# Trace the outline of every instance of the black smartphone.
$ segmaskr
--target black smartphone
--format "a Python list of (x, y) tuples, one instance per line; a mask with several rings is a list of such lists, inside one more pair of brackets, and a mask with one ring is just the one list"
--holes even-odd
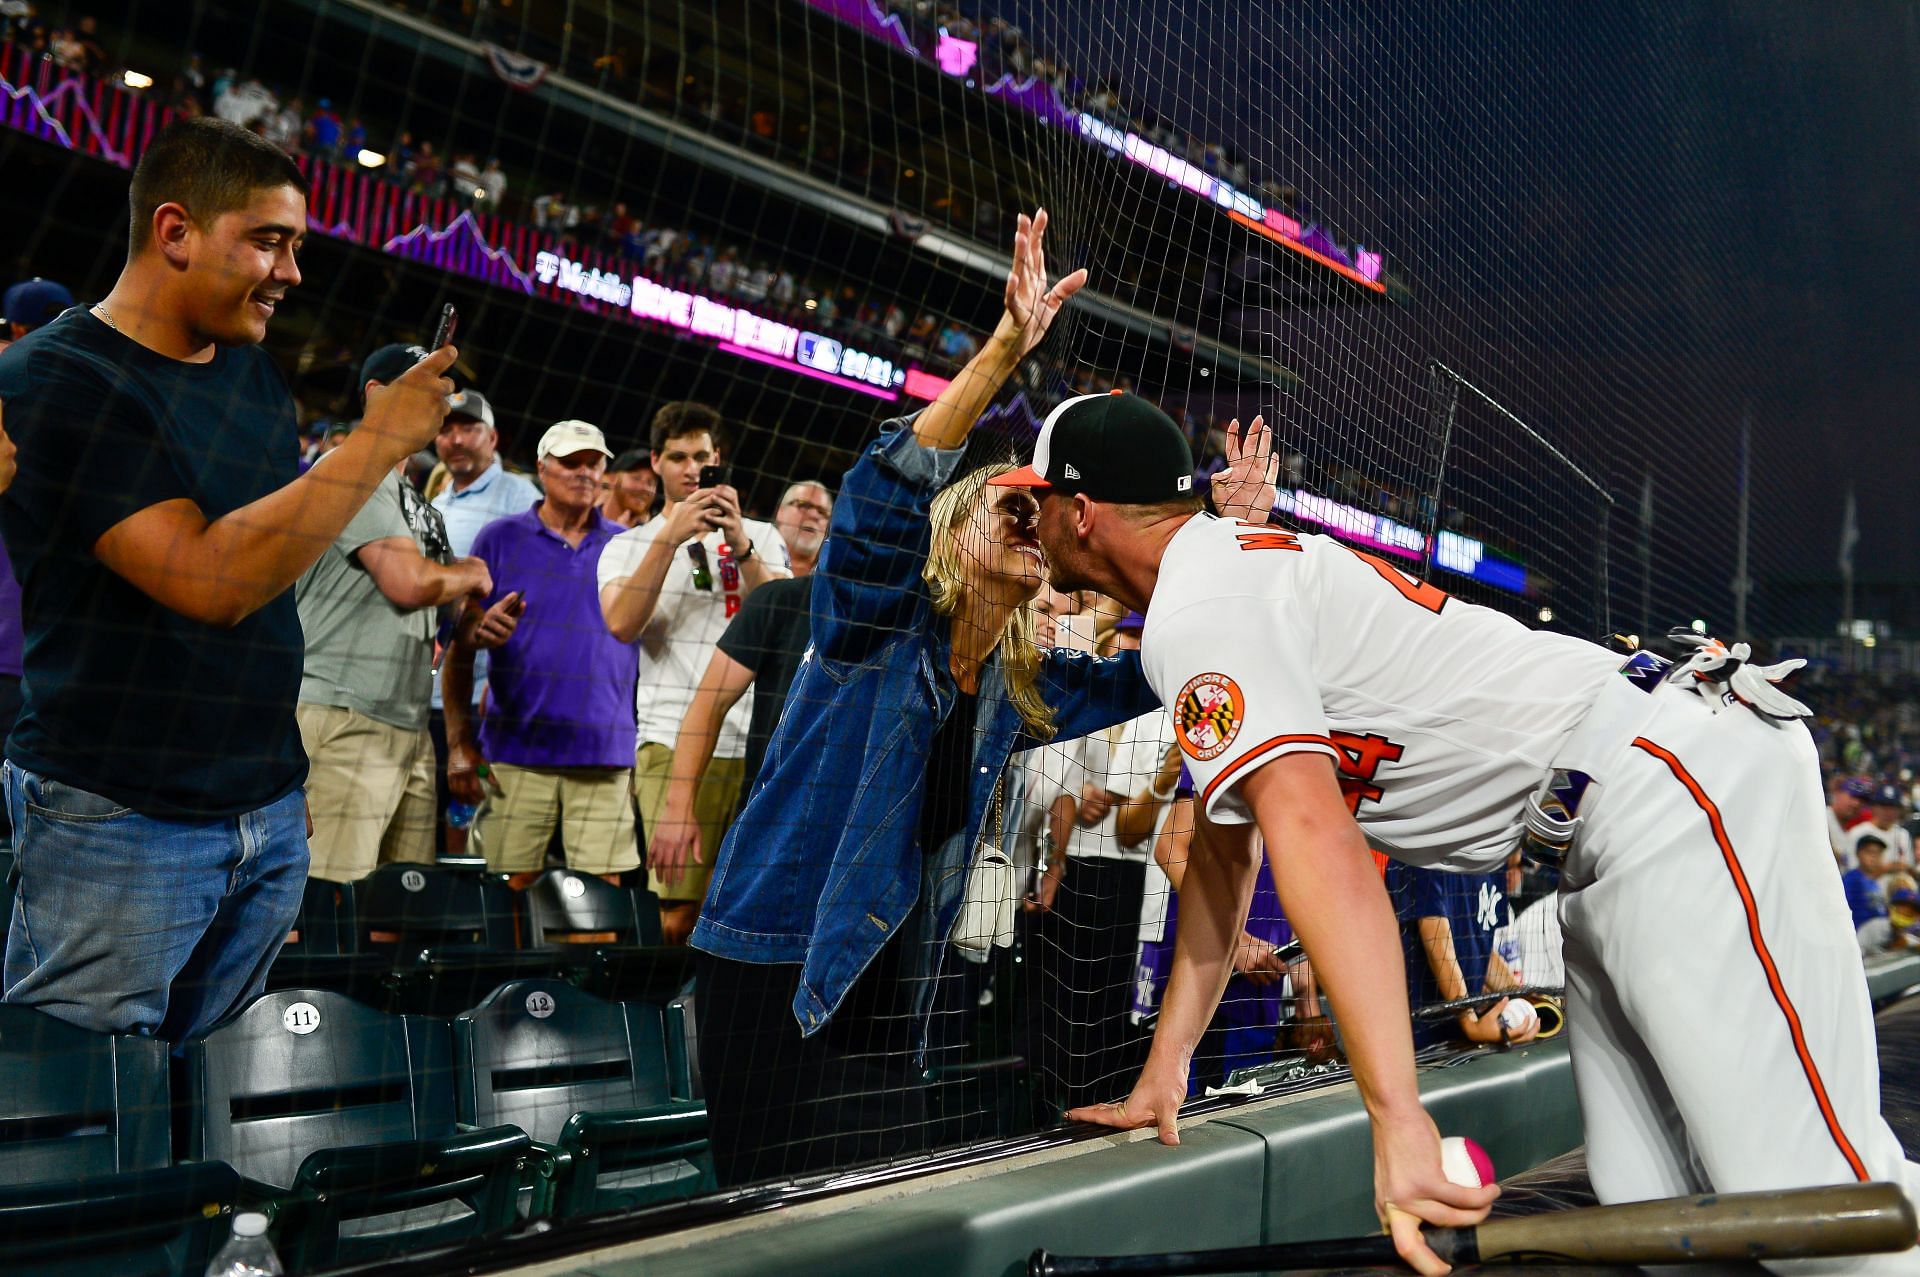
[(727, 485), (730, 481), (730, 469), (723, 465), (708, 465), (701, 468), (699, 478), (698, 487), (704, 489)]
[(437, 351), (451, 341), (457, 327), (458, 313), (454, 303), (448, 303), (443, 306), (429, 351)]

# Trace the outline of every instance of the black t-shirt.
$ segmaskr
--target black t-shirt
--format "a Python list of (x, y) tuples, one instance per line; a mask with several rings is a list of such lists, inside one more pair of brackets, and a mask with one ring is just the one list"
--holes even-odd
[(742, 797), (752, 788), (810, 638), (810, 609), (811, 581), (805, 578), (771, 580), (754, 589), (716, 644), (730, 658), (754, 672), (754, 698), (744, 758)]
[(948, 716), (936, 730), (927, 763), (919, 832), (923, 854), (931, 855), (946, 839), (964, 828), (975, 741), (974, 730), (978, 705), (978, 695), (959, 692)]
[(18, 476), (0, 506), (0, 526), (23, 591), (25, 706), (6, 747), (8, 758), (33, 771), (160, 818), (202, 820), (253, 811), (301, 785), (307, 766), (293, 714), (302, 672), (303, 637), (291, 588), (231, 628), (204, 625), (164, 608), (101, 563), (91, 551), (100, 536), (123, 519), (166, 500), (191, 499), (209, 520), (216, 520), (295, 480), (297, 421), (290, 392), (268, 356), (257, 347), (222, 349), (205, 365), (171, 360), (131, 341), (79, 307), (0, 352), (0, 394), (6, 429), (18, 447)]

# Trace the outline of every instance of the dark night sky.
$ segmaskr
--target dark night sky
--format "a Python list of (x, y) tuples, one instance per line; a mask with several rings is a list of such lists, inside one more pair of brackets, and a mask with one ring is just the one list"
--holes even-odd
[(1408, 305), (1270, 317), (1270, 352), (1305, 375), (1309, 388), (1283, 414), (1297, 435), (1354, 461), (1384, 463), (1413, 452), (1426, 415), (1425, 359), (1439, 355), (1609, 480), (1633, 514), (1643, 473), (1653, 472), (1658, 533), (1656, 599), (1725, 616), (1733, 559), (1735, 439), (1743, 407), (1753, 411), (1755, 574), (1833, 572), (1846, 482), (1859, 485), (1862, 575), (1920, 576), (1916, 481), (1920, 469), (1920, 6), (1889, 3), (1652, 4), (1340, 6), (1186, 0), (1176, 6), (1031, 0), (993, 6), (1079, 69), (1112, 68), (1124, 93), (1230, 139), (1298, 186), (1311, 206), (1345, 232), (1385, 251), (1413, 286)]

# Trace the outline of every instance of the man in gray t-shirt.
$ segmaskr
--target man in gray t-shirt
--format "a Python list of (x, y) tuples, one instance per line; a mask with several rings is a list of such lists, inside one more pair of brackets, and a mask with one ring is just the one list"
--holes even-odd
[(427, 728), (438, 607), (489, 594), (493, 584), (484, 562), (450, 556), (441, 519), (397, 472), (373, 496), (295, 586), (306, 651), (296, 716), (310, 764), (307, 792), (313, 824), (310, 876), (336, 882), (356, 881), (384, 861), (431, 861), (434, 857), (434, 755)]

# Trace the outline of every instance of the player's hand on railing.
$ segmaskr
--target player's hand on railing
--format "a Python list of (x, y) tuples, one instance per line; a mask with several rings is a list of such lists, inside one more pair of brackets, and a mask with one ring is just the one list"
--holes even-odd
[(1013, 351), (1015, 360), (1023, 358), (1037, 346), (1065, 302), (1088, 281), (1086, 268), (1077, 269), (1048, 287), (1043, 243), (1044, 235), (1049, 219), (1046, 210), (1041, 208), (1031, 217), (1023, 213), (1018, 216), (1011, 266), (1004, 294), (1005, 311), (994, 334)]
[(1127, 1130), (1158, 1126), (1160, 1143), (1178, 1145), (1178, 1112), (1187, 1095), (1188, 1080), (1184, 1066), (1165, 1065), (1156, 1057), (1150, 1057), (1133, 1090), (1126, 1100), (1077, 1108), (1066, 1112), (1067, 1119)]
[(1451, 1183), (1442, 1166), (1439, 1131), (1424, 1111), (1416, 1111), (1402, 1118), (1376, 1117), (1373, 1126), (1375, 1162), (1376, 1215), (1393, 1238), (1400, 1257), (1420, 1273), (1438, 1277), (1450, 1269), (1427, 1245), (1420, 1233), (1422, 1223), (1454, 1228), (1470, 1227), (1483, 1221), (1499, 1192), (1497, 1186), (1468, 1187)]
[(1227, 466), (1211, 478), (1213, 502), (1221, 517), (1262, 525), (1268, 521), (1277, 500), (1277, 480), (1279, 457), (1273, 452), (1272, 433), (1261, 416), (1255, 416), (1243, 434), (1237, 417), (1230, 423), (1226, 433)]

